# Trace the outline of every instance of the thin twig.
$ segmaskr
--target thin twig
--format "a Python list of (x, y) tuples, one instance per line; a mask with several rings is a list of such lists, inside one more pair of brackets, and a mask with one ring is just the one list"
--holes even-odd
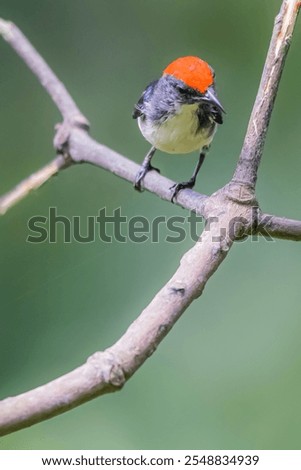
[(59, 155), (45, 166), (29, 176), (21, 182), (14, 188), (7, 193), (0, 197), (0, 215), (4, 215), (7, 211), (9, 209), (27, 196), (31, 192), (39, 188), (47, 181), (61, 170), (72, 164), (71, 159), (66, 159), (63, 155)]
[(249, 185), (255, 187), (257, 179), (257, 174), (262, 154), (269, 123), (281, 76), (284, 66), (295, 25), (299, 9), (299, 2), (296, 0), (284, 0), (279, 14), (276, 18), (272, 37), (261, 80), (256, 99), (250, 119), (244, 142), (236, 169), (232, 179)]
[(19, 29), (18, 27), (11, 22), (0, 19), (0, 33), (3, 37), (23, 60), (36, 77), (48, 93), (61, 113), (65, 121), (85, 127), (89, 126), (89, 123), (84, 115), (80, 111), (63, 84), (59, 80), (45, 61)]

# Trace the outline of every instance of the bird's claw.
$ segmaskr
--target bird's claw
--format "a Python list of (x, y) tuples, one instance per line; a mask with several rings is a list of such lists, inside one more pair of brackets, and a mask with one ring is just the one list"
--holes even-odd
[(136, 176), (134, 183), (134, 187), (136, 191), (142, 192), (141, 183), (146, 173), (144, 171), (140, 170), (139, 171)]
[(172, 195), (171, 200), (172, 204), (178, 193), (183, 189), (191, 189), (194, 187), (195, 183), (195, 181), (194, 180), (190, 180), (186, 182), (176, 183), (170, 187), (170, 190), (172, 190)]
[(144, 178), (148, 172), (153, 170), (159, 173), (160, 175), (160, 169), (157, 168), (152, 166), (150, 163), (147, 167), (142, 167), (138, 172), (135, 179), (134, 186), (134, 187), (137, 191), (142, 192), (142, 190), (141, 183)]

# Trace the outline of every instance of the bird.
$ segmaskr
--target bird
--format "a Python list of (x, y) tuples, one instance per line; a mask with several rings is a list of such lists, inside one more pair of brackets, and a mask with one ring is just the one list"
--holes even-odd
[(215, 73), (213, 69), (207, 62), (196, 56), (184, 56), (173, 61), (164, 69), (161, 77), (153, 81), (146, 87), (137, 103), (134, 107), (133, 118), (137, 119), (139, 128), (143, 136), (152, 146), (144, 159), (139, 171), (136, 176), (134, 184), (135, 189), (142, 191), (141, 184), (146, 174), (152, 170), (161, 171), (151, 165), (151, 160), (157, 149), (170, 154), (187, 154), (199, 149), (199, 158), (191, 178), (187, 181), (175, 184), (170, 188), (172, 203), (181, 189), (194, 187), (197, 175), (201, 167), (219, 124), (223, 124), (223, 114), (225, 110), (218, 99), (215, 88)]

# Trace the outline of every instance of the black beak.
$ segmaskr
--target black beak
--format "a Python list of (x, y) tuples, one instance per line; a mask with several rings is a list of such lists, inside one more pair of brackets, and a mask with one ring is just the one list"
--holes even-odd
[(205, 102), (208, 102), (214, 105), (219, 110), (224, 113), (226, 113), (223, 107), (219, 101), (216, 95), (216, 93), (213, 87), (209, 87), (204, 95), (201, 100)]

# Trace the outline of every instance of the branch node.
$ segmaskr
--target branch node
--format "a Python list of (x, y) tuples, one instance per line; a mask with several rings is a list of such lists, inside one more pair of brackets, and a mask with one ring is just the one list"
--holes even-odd
[(98, 377), (103, 379), (105, 383), (119, 389), (123, 387), (123, 386), (126, 381), (125, 375), (122, 368), (118, 362), (116, 358), (111, 351), (108, 350), (104, 351), (100, 351), (96, 352), (87, 359), (87, 363), (93, 366)]
[(235, 179), (233, 179), (228, 184), (223, 187), (225, 195), (226, 193), (227, 198), (235, 202), (240, 204), (251, 205), (258, 205), (255, 195), (255, 189), (253, 185), (245, 183)]
[(80, 115), (73, 116), (72, 120), (66, 119), (61, 123), (57, 123), (55, 126), (55, 136), (53, 142), (54, 147), (58, 153), (68, 153), (69, 140), (72, 130), (76, 128), (83, 130), (87, 132), (89, 131), (90, 127), (89, 121), (83, 115), (79, 114)]

